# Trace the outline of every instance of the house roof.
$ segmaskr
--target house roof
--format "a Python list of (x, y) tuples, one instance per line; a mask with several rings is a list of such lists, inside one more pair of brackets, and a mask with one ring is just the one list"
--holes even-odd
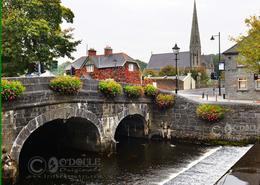
[(65, 70), (70, 70), (72, 65), (75, 69), (80, 69), (82, 66), (84, 62), (87, 58), (88, 57), (84, 56), (79, 58), (71, 64), (67, 66), (66, 66)]
[[(175, 55), (172, 53), (163, 53), (161, 54), (152, 54), (149, 62), (147, 68), (148, 69), (160, 70), (162, 68), (169, 65), (175, 66)], [(187, 52), (180, 52), (178, 56), (179, 60), (178, 61), (178, 67), (190, 67), (190, 54), (187, 50)]]
[[(175, 55), (172, 53), (164, 53), (160, 54), (152, 54), (152, 55), (148, 64), (147, 69), (159, 70), (164, 67), (169, 65), (174, 66), (175, 66)], [(188, 51), (184, 52), (180, 52), (178, 56), (178, 67), (184, 68), (189, 67), (191, 66), (190, 61), (190, 52)], [(207, 67), (211, 65), (209, 64), (213, 64), (213, 57), (210, 55), (201, 55), (201, 62), (206, 64)]]
[(201, 64), (205, 63), (203, 64), (205, 64), (207, 68), (211, 68), (213, 66), (214, 67), (213, 55), (201, 55)]
[(222, 53), (225, 55), (237, 55), (238, 53), (237, 48), (237, 44), (236, 44)]
[[(126, 54), (124, 53), (114, 53), (112, 54), (107, 56), (103, 55), (89, 56), (85, 56), (81, 57), (71, 64), (75, 69), (79, 69), (84, 66), (87, 65), (93, 64), (98, 68), (105, 68), (118, 67), (125, 66), (123, 65), (127, 62), (132, 62), (137, 64), (139, 68), (140, 68), (139, 64), (132, 58)], [(72, 66), (68, 66), (68, 71), (71, 67)]]

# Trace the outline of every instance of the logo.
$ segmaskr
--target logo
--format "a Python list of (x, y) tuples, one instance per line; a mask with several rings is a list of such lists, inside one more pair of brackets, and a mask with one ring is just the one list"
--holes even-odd
[(89, 172), (98, 171), (101, 165), (101, 163), (100, 158), (65, 158), (57, 159), (56, 157), (52, 157), (46, 160), (39, 156), (34, 156), (36, 157), (31, 158), (28, 163), (28, 170), (30, 174), (35, 175), (42, 175), (43, 173), (52, 174), (58, 173), (62, 171), (63, 172), (69, 171), (70, 172), (74, 170), (86, 172), (88, 170)]
[(39, 175), (43, 174), (46, 170), (46, 162), (42, 157), (36, 156), (31, 159), (30, 160), (28, 163), (28, 169), (31, 174), (35, 175)]
[(50, 173), (56, 173), (58, 171), (59, 167), (58, 161), (57, 158), (53, 157), (49, 159), (48, 164), (48, 169)]

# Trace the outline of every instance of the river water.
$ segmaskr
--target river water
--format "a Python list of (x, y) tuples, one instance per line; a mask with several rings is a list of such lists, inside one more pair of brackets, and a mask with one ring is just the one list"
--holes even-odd
[[(228, 162), (232, 158), (231, 154), (235, 153), (238, 154), (239, 148), (230, 148), (203, 146), (199, 145), (168, 142), (156, 141), (150, 141), (130, 139), (126, 139), (117, 144), (116, 153), (106, 156), (96, 153), (77, 151), (64, 148), (54, 149), (49, 148), (48, 152), (41, 152), (44, 151), (36, 148), (23, 154), (23, 160), (20, 161), (20, 179), (17, 185), (88, 185), (86, 184), (97, 185), (101, 184), (108, 185), (129, 185), (150, 185), (155, 184), (159, 185), (166, 184), (190, 184), (189, 178), (180, 176), (189, 170), (189, 169), (207, 158), (210, 161), (214, 161), (214, 158), (218, 158), (217, 162), (224, 166), (225, 161), (221, 161), (222, 155), (228, 157)], [(193, 185), (212, 184), (206, 182), (216, 182), (218, 179), (211, 178), (211, 173), (210, 176), (202, 176), (200, 181), (196, 182), (192, 179)], [(201, 173), (197, 171), (192, 171), (187, 175), (197, 180)], [(215, 168), (220, 169), (218, 172), (219, 178), (226, 172), (216, 166)], [(200, 170), (211, 171), (203, 166), (197, 166)], [(214, 169), (214, 163), (212, 163), (210, 168)], [(204, 164), (209, 164), (209, 162), (204, 162)]]
[(39, 153), (35, 150), (26, 154), (27, 158), (21, 161), (19, 185), (75, 185), (98, 184), (137, 184), (160, 184), (174, 174), (178, 174), (190, 164), (208, 153), (215, 150), (215, 147), (210, 147), (188, 144), (182, 144), (166, 142), (152, 141), (149, 142), (140, 140), (128, 139), (117, 144), (116, 153), (109, 156), (105, 156), (97, 153), (93, 153), (77, 151), (71, 152), (67, 149), (61, 149), (52, 153), (50, 149), (48, 153)]

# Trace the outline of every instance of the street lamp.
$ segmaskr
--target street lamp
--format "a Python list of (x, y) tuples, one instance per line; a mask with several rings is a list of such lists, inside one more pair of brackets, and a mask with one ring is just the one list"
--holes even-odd
[(178, 76), (177, 63), (178, 59), (177, 56), (179, 53), (180, 48), (177, 46), (177, 44), (175, 44), (175, 45), (172, 49), (174, 54), (175, 54), (176, 68), (176, 85), (175, 92), (177, 95), (178, 91)]
[[(221, 47), (220, 42), (221, 35), (220, 37), (220, 33), (219, 31), (218, 35), (212, 35), (211, 39), (209, 40), (215, 40), (215, 37), (218, 37), (219, 39), (219, 64), (221, 61), (221, 52), (220, 45)], [(221, 96), (221, 70), (219, 70), (218, 75), (218, 80), (219, 92), (219, 96)]]

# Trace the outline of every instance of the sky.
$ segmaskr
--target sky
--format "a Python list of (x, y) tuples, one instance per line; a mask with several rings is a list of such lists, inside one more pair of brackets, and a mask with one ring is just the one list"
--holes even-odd
[[(189, 46), (194, 0), (61, 0), (62, 4), (72, 10), (75, 16), (73, 24), (64, 23), (61, 27), (65, 28), (72, 27), (76, 29), (73, 31), (75, 39), (83, 41), (77, 48), (77, 51), (73, 53), (73, 57), (78, 58), (86, 55), (86, 48), (93, 48), (97, 50), (97, 54), (103, 54), (105, 46), (111, 46), (114, 52), (123, 52), (135, 59), (139, 59), (148, 63), (150, 58), (151, 54), (172, 52), (172, 48), (176, 42), (182, 51), (189, 51)], [(245, 18), (253, 15), (260, 16), (260, 0), (196, 0), (198, 17), (202, 51), (203, 54), (207, 54), (218, 53), (218, 40), (211, 41), (210, 37), (221, 32), (221, 53), (233, 45), (235, 42), (230, 41), (230, 37), (235, 37), (246, 33), (247, 28), (244, 22)], [(61, 58), (58, 63), (72, 60)]]

